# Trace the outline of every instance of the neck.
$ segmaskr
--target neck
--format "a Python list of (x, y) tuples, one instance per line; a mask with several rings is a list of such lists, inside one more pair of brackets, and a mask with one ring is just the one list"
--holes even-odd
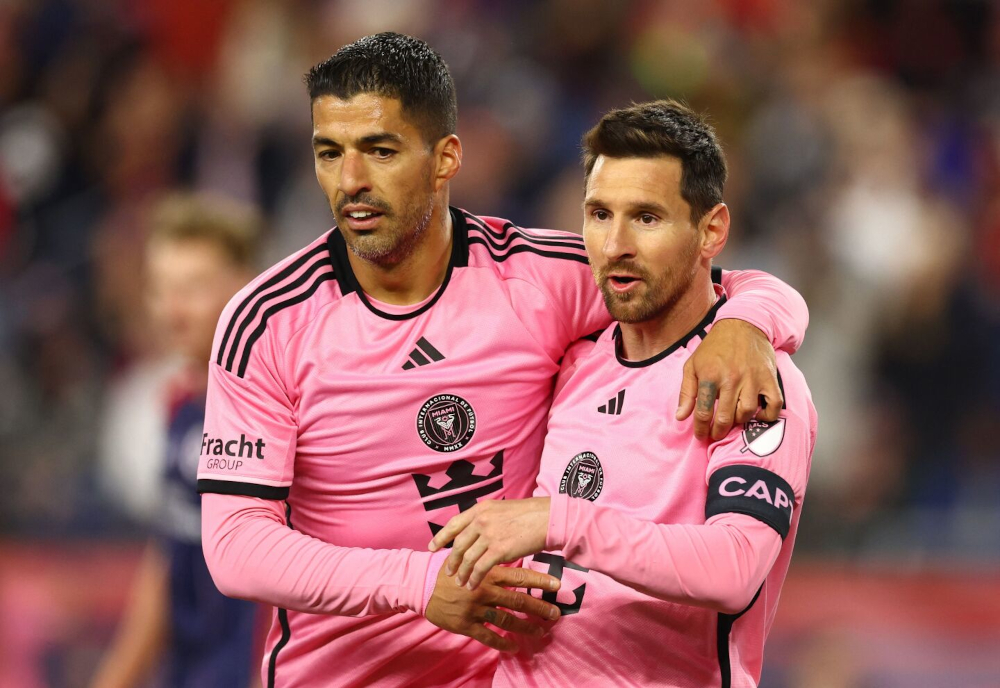
[(348, 250), (348, 258), (359, 284), (366, 294), (379, 301), (394, 305), (410, 305), (424, 300), (440, 287), (447, 273), (452, 249), (453, 230), (450, 210), (446, 198), (443, 203), (436, 203), (428, 226), (411, 253), (399, 262), (388, 266), (377, 265), (361, 259)]
[(692, 330), (705, 316), (715, 303), (716, 297), (709, 269), (700, 269), (689, 287), (672, 307), (652, 319), (637, 323), (620, 323), (622, 351), (625, 359), (632, 361), (642, 361), (652, 357), (668, 348)]

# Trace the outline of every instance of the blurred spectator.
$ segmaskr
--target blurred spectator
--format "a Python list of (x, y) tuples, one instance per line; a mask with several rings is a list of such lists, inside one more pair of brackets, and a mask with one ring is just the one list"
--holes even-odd
[[(207, 370), (216, 324), (227, 301), (255, 275), (256, 248), (261, 222), (254, 212), (218, 198), (174, 194), (155, 204), (144, 263), (151, 335), (162, 343), (163, 351), (176, 357), (179, 363), (167, 389), (169, 411), (165, 434), (163, 474), (158, 491), (157, 536), (149, 542), (134, 583), (129, 604), (117, 635), (94, 680), (94, 688), (127, 688), (144, 685), (150, 672), (162, 665), (167, 686), (178, 687), (249, 686), (253, 670), (253, 647), (256, 605), (223, 596), (214, 586), (201, 550), (200, 498), (196, 485), (197, 464), (201, 449)], [(148, 460), (149, 447), (123, 437), (127, 451)]]

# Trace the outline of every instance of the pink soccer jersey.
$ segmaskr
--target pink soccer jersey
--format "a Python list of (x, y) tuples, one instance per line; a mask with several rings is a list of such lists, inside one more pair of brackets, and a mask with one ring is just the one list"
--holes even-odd
[[(593, 281), (580, 236), (543, 230), (522, 230), (505, 221), (452, 210), (454, 247), (444, 285), (425, 302), (404, 308), (377, 303), (361, 292), (349, 263), (344, 240), (336, 229), (260, 276), (232, 300), (224, 313), (215, 340), (198, 483), (204, 494), (205, 553), (221, 590), (278, 606), (266, 644), (264, 686), (489, 685), (498, 654), (468, 638), (439, 630), (420, 615), (442, 557), (425, 552), (430, 537), (453, 516), (484, 498), (521, 498), (533, 491), (555, 375), (568, 344), (609, 324), (609, 318)], [(806, 316), (796, 293), (768, 276), (728, 272), (725, 279), (748, 296), (730, 314), (741, 318), (777, 301), (774, 319), (760, 324), (778, 345), (795, 348), (804, 333)]]
[(551, 411), (535, 496), (552, 497), (546, 551), (526, 561), (525, 566), (561, 577), (561, 591), (542, 595), (564, 612), (546, 640), (500, 660), (494, 686), (669, 686), (677, 688), (757, 687), (760, 677), (764, 646), (790, 559), (815, 441), (816, 415), (805, 381), (786, 354), (778, 352), (778, 367), (786, 404), (775, 424), (752, 421), (716, 443), (694, 438), (690, 420), (677, 423), (672, 415), (685, 361), (708, 330), (725, 298), (721, 297), (703, 321), (673, 346), (643, 362), (623, 360), (614, 326), (566, 371)]

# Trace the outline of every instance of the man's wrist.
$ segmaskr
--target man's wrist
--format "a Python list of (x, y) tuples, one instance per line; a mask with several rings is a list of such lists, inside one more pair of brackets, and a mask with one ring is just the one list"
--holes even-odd
[(451, 551), (450, 548), (444, 548), (432, 554), (429, 558), (424, 580), (422, 599), (419, 610), (417, 610), (422, 616), (426, 616), (426, 609), (434, 591), (440, 570), (444, 564)]
[(773, 342), (773, 338), (770, 332), (766, 321), (758, 317), (759, 313), (753, 313), (735, 312), (727, 314), (721, 311), (717, 314), (716, 321), (716, 325), (726, 320), (733, 321), (737, 321), (753, 327), (763, 335), (768, 342)]
[(557, 494), (550, 497), (548, 525), (545, 540), (545, 549), (549, 551), (563, 549), (569, 535), (567, 531), (569, 522), (570, 499), (568, 495), (562, 494)]

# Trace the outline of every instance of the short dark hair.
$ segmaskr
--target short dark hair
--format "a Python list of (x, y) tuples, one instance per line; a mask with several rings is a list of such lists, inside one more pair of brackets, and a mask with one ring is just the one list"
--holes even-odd
[(361, 93), (371, 93), (400, 100), (403, 112), (420, 129), (430, 144), (455, 132), (457, 125), (457, 105), (454, 82), (447, 66), (442, 57), (423, 41), (413, 37), (391, 32), (384, 32), (364, 37), (338, 50), (334, 55), (310, 69), (305, 78), (311, 101), (328, 94), (345, 101)]
[(703, 117), (678, 101), (666, 99), (637, 104), (609, 112), (584, 136), (582, 141), (586, 179), (590, 176), (598, 157), (603, 155), (614, 158), (671, 156), (679, 159), (682, 167), (681, 184), (681, 196), (691, 206), (691, 222), (696, 222), (713, 207), (722, 201), (727, 174), (726, 160), (714, 130)]

